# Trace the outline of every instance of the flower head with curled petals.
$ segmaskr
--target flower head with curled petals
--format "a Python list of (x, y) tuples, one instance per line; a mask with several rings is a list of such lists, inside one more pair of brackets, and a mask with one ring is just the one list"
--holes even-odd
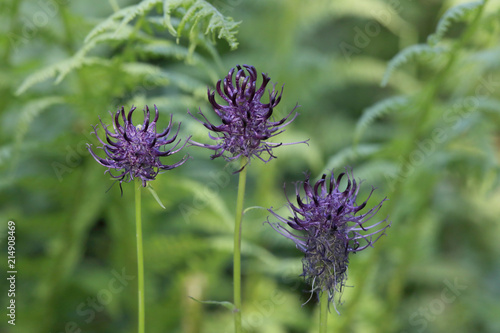
[[(274, 87), (269, 93), (269, 103), (260, 102), (270, 79), (266, 74), (262, 73), (262, 85), (257, 89), (257, 70), (252, 66), (247, 65), (239, 66), (231, 69), (223, 81), (219, 80), (216, 87), (217, 94), (229, 105), (220, 105), (215, 98), (215, 91), (208, 90), (208, 99), (217, 115), (223, 124), (217, 125), (212, 124), (200, 110), (199, 114), (203, 117), (204, 121), (199, 120), (190, 113), (189, 114), (204, 125), (208, 129), (216, 133), (216, 136), (208, 135), (216, 144), (206, 144), (190, 141), (192, 145), (208, 148), (215, 151), (212, 159), (222, 156), (229, 161), (236, 159), (243, 156), (249, 160), (254, 156), (266, 162), (276, 157), (273, 153), (272, 149), (285, 144), (268, 142), (267, 140), (283, 132), (285, 127), (293, 121), (298, 114), (292, 115), (296, 107), (283, 119), (275, 121), (273, 115), (274, 109), (281, 100), (282, 92), (278, 93)], [(266, 160), (260, 156), (265, 151), (269, 156)], [(305, 143), (305, 141), (287, 144)]]
[[(331, 175), (323, 174), (322, 178), (312, 186), (308, 175), (305, 181), (296, 184), (296, 206), (288, 199), (288, 207), (292, 216), (285, 218), (277, 214), (271, 207), (268, 211), (278, 219), (279, 223), (271, 223), (267, 221), (278, 233), (295, 242), (297, 248), (304, 252), (302, 276), (312, 285), (312, 292), (328, 292), (329, 300), (340, 299), (346, 279), (350, 253), (361, 251), (374, 244), (385, 232), (390, 225), (387, 219), (368, 225), (368, 221), (379, 211), (385, 199), (365, 213), (360, 213), (365, 207), (374, 189), (362, 204), (356, 204), (359, 186), (355, 179), (347, 172), (341, 173), (336, 179), (332, 171)], [(344, 191), (338, 189), (342, 178), (347, 175), (347, 185)], [(301, 184), (305, 194), (301, 197), (300, 188)], [(290, 228), (298, 232), (289, 231)]]
[[(177, 148), (181, 140), (175, 143), (171, 149), (161, 149), (165, 146), (175, 142), (180, 128), (180, 124), (175, 134), (169, 138), (172, 127), (172, 115), (166, 129), (158, 134), (156, 130), (156, 124), (159, 117), (159, 112), (155, 104), (155, 116), (152, 122), (150, 122), (150, 112), (148, 106), (145, 107), (143, 123), (136, 126), (133, 125), (132, 118), (133, 113), (136, 108), (133, 106), (126, 116), (123, 107), (116, 112), (113, 117), (113, 125), (114, 133), (109, 130), (100, 120), (106, 135), (106, 143), (101, 139), (97, 133), (97, 126), (93, 126), (94, 133), (102, 145), (100, 149), (104, 150), (107, 156), (106, 158), (102, 158), (96, 155), (92, 149), (90, 144), (87, 144), (88, 149), (91, 154), (98, 163), (108, 168), (107, 172), (114, 178), (120, 181), (120, 188), (123, 181), (128, 182), (136, 178), (141, 178), (144, 188), (148, 181), (154, 180), (157, 174), (162, 170), (169, 170), (177, 167), (186, 162), (188, 156), (185, 156), (178, 162), (171, 165), (165, 165), (160, 161), (160, 157), (165, 157), (177, 153), (187, 144)], [(117, 170), (118, 174), (112, 174), (112, 169)], [(119, 122), (121, 117), (123, 125)]]

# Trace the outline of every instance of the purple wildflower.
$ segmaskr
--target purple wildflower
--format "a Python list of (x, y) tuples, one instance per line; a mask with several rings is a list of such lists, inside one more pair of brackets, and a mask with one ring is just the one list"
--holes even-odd
[[(311, 292), (328, 292), (330, 302), (335, 296), (339, 292), (339, 299), (345, 285), (350, 253), (355, 253), (373, 245), (385, 232), (390, 225), (386, 219), (370, 225), (365, 225), (379, 210), (386, 199), (382, 200), (379, 204), (362, 214), (358, 214), (366, 205), (374, 190), (374, 187), (367, 199), (359, 205), (356, 204), (359, 187), (355, 179), (346, 172), (341, 173), (335, 180), (333, 171), (330, 175), (323, 174), (322, 178), (312, 186), (308, 174), (305, 181), (296, 183), (296, 206), (287, 198), (289, 211), (293, 216), (286, 218), (279, 216), (272, 208), (267, 210), (282, 223), (271, 223), (267, 221), (278, 233), (295, 242), (297, 248), (306, 254), (303, 260), (303, 271), (302, 275), (312, 286)], [(339, 190), (340, 181), (347, 174), (347, 185), (344, 191)], [(302, 184), (305, 196), (301, 198), (300, 190)], [(299, 233), (294, 233), (285, 227), (285, 224)], [(383, 226), (375, 230), (378, 225)]]
[[(269, 93), (269, 103), (262, 103), (261, 99), (270, 80), (266, 74), (262, 73), (263, 82), (257, 90), (257, 71), (253, 66), (243, 65), (244, 69), (239, 65), (231, 69), (223, 81), (219, 80), (216, 87), (217, 93), (229, 105), (219, 105), (215, 99), (215, 91), (211, 92), (208, 88), (208, 98), (217, 116), (221, 118), (222, 124), (217, 126), (211, 123), (200, 110), (199, 114), (206, 120), (202, 121), (188, 113), (208, 129), (216, 133), (216, 136), (209, 135), (209, 137), (217, 142), (212, 145), (190, 141), (192, 145), (207, 148), (215, 151), (212, 159), (222, 156), (229, 162), (242, 156), (246, 157), (249, 161), (251, 157), (255, 156), (265, 162), (277, 157), (273, 153), (272, 149), (284, 145), (299, 143), (305, 143), (306, 141), (285, 144), (281, 143), (272, 143), (265, 141), (283, 132), (285, 127), (297, 117), (297, 112), (289, 119), (297, 106), (285, 117), (278, 121), (274, 121), (273, 112), (281, 99), (283, 90), (278, 94), (274, 87)], [(269, 159), (263, 159), (260, 155), (266, 151), (269, 155)], [(236, 70), (236, 75), (232, 81)]]
[[(155, 117), (150, 124), (150, 112), (148, 106), (145, 107), (144, 114), (144, 123), (134, 126), (132, 122), (132, 115), (136, 107), (132, 107), (127, 116), (125, 114), (124, 107), (117, 110), (113, 117), (113, 125), (114, 133), (108, 130), (107, 126), (103, 124), (99, 116), (99, 119), (106, 133), (106, 143), (97, 135), (97, 126), (93, 126), (95, 134), (102, 145), (101, 147), (96, 147), (105, 151), (107, 158), (102, 158), (97, 156), (92, 149), (90, 144), (87, 144), (87, 148), (96, 161), (109, 169), (104, 172), (108, 172), (112, 177), (119, 180), (121, 186), (122, 181), (129, 182), (137, 177), (142, 180), (142, 184), (145, 188), (147, 182), (155, 179), (160, 170), (169, 170), (177, 167), (186, 162), (188, 156), (184, 156), (180, 161), (171, 165), (163, 165), (159, 158), (169, 156), (176, 153), (182, 149), (186, 144), (177, 149), (181, 139), (170, 149), (159, 150), (161, 147), (172, 143), (176, 140), (180, 128), (180, 124), (175, 134), (170, 138), (168, 138), (172, 128), (172, 114), (169, 123), (166, 129), (160, 133), (156, 133), (156, 123), (159, 116), (159, 112), (155, 104)], [(119, 174), (113, 175), (111, 171), (113, 169), (118, 170)], [(120, 114), (123, 121), (123, 126), (120, 122)]]

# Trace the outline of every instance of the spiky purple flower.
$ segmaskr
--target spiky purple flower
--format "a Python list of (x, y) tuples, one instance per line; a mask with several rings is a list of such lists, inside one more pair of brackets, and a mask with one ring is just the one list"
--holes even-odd
[[(170, 138), (173, 117), (171, 115), (169, 124), (166, 129), (159, 133), (156, 130), (156, 124), (159, 117), (159, 112), (155, 104), (155, 117), (150, 124), (150, 112), (148, 106), (145, 107), (143, 123), (136, 126), (132, 123), (132, 116), (136, 107), (132, 107), (126, 117), (124, 107), (116, 111), (113, 117), (113, 126), (114, 132), (111, 132), (99, 117), (99, 119), (105, 131), (107, 144), (101, 139), (97, 133), (97, 126), (93, 126), (94, 133), (102, 145), (100, 149), (104, 150), (107, 156), (106, 158), (102, 158), (96, 155), (92, 149), (90, 144), (87, 144), (87, 148), (96, 161), (100, 164), (108, 168), (107, 172), (114, 178), (120, 181), (120, 188), (123, 181), (128, 182), (136, 178), (141, 178), (144, 188), (148, 181), (154, 180), (157, 174), (162, 170), (170, 170), (179, 166), (186, 162), (188, 156), (184, 156), (180, 161), (171, 165), (165, 165), (160, 161), (160, 157), (165, 157), (179, 152), (187, 143), (177, 148), (181, 140), (174, 144), (173, 148), (167, 149), (163, 147), (175, 142), (180, 128), (180, 124), (175, 134)], [(118, 174), (114, 175), (112, 169), (118, 170)], [(120, 115), (123, 122), (123, 126), (120, 122)]]
[[(254, 156), (266, 162), (276, 157), (273, 153), (272, 149), (285, 144), (268, 142), (267, 140), (283, 132), (285, 127), (293, 121), (298, 114), (296, 113), (289, 119), (297, 106), (283, 119), (275, 121), (273, 115), (274, 109), (282, 99), (283, 87), (279, 95), (274, 86), (269, 93), (269, 103), (260, 102), (270, 79), (266, 74), (262, 73), (262, 85), (257, 90), (257, 71), (253, 66), (243, 65), (244, 69), (239, 65), (231, 69), (223, 81), (219, 80), (216, 86), (217, 94), (229, 105), (221, 105), (215, 101), (215, 91), (208, 90), (208, 98), (216, 114), (221, 119), (222, 125), (213, 125), (200, 110), (199, 114), (203, 117), (204, 121), (199, 120), (190, 113), (188, 113), (201, 123), (208, 129), (216, 133), (216, 136), (208, 135), (216, 144), (205, 144), (191, 141), (192, 145), (206, 148), (216, 151), (211, 157), (212, 159), (222, 156), (229, 161), (245, 156), (249, 161)], [(270, 156), (266, 159), (261, 157), (262, 152), (267, 152)], [(287, 144), (305, 143), (305, 141)]]
[[(369, 225), (367, 223), (380, 209), (385, 199), (363, 214), (359, 213), (366, 205), (374, 190), (374, 187), (367, 199), (361, 205), (356, 204), (359, 187), (355, 179), (347, 171), (342, 173), (335, 179), (333, 171), (330, 175), (323, 174), (322, 178), (312, 186), (308, 174), (304, 182), (296, 183), (296, 206), (287, 198), (289, 210), (292, 216), (285, 218), (277, 214), (272, 207), (267, 210), (282, 223), (272, 223), (267, 221), (278, 233), (295, 242), (297, 248), (304, 252), (302, 276), (312, 285), (311, 292), (328, 292), (330, 302), (336, 297), (340, 299), (346, 279), (350, 253), (355, 253), (373, 245), (385, 232), (390, 225), (386, 219)], [(343, 191), (339, 189), (340, 181), (347, 174), (347, 186)], [(301, 197), (300, 190), (301, 184), (305, 195)], [(298, 232), (293, 232), (290, 228)]]

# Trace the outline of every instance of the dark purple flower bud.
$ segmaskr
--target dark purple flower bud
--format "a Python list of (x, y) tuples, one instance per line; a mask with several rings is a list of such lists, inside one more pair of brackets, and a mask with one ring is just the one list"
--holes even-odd
[[(350, 253), (355, 253), (373, 245), (385, 232), (390, 225), (387, 219), (368, 225), (367, 223), (379, 210), (386, 199), (382, 200), (379, 204), (362, 214), (360, 212), (366, 205), (375, 188), (362, 204), (356, 204), (359, 186), (355, 179), (346, 171), (335, 178), (333, 172), (329, 175), (324, 174), (321, 179), (311, 186), (308, 174), (305, 181), (296, 183), (296, 206), (287, 198), (289, 211), (293, 215), (285, 218), (277, 214), (272, 207), (267, 210), (278, 219), (278, 223), (265, 222), (272, 226), (278, 233), (295, 242), (297, 248), (304, 252), (302, 276), (312, 285), (311, 292), (328, 292), (329, 300), (340, 299), (346, 280)], [(347, 186), (342, 192), (339, 188), (340, 180), (347, 175)], [(304, 196), (300, 195), (300, 186), (304, 187)]]
[[(150, 112), (148, 106), (145, 107), (143, 123), (136, 126), (132, 124), (132, 116), (136, 107), (132, 107), (126, 116), (124, 108), (118, 109), (114, 116), (111, 114), (113, 121), (113, 133), (99, 119), (104, 129), (106, 136), (106, 143), (97, 135), (97, 126), (93, 126), (94, 133), (102, 145), (96, 148), (102, 149), (108, 157), (102, 158), (96, 155), (92, 149), (90, 144), (87, 144), (88, 149), (91, 154), (98, 163), (108, 168), (107, 172), (114, 178), (120, 181), (120, 189), (122, 181), (129, 182), (135, 178), (140, 178), (145, 188), (147, 181), (154, 180), (157, 174), (162, 170), (170, 170), (179, 166), (186, 162), (188, 156), (184, 156), (180, 161), (171, 165), (165, 165), (160, 161), (160, 157), (165, 157), (176, 153), (182, 149), (187, 143), (177, 148), (181, 140), (175, 143), (180, 128), (180, 124), (175, 134), (169, 138), (172, 127), (172, 115), (166, 129), (162, 133), (157, 133), (156, 128), (156, 124), (159, 117), (158, 109), (155, 104), (155, 116), (152, 122), (150, 122)], [(169, 149), (164, 148), (164, 146), (174, 143), (175, 144)], [(119, 174), (113, 175), (112, 169), (116, 170)], [(121, 117), (123, 125), (119, 122)]]
[[(223, 124), (217, 125), (212, 124), (200, 110), (199, 114), (204, 120), (200, 120), (188, 113), (211, 131), (215, 132), (216, 136), (208, 135), (216, 143), (212, 145), (189, 141), (193, 145), (207, 148), (215, 151), (212, 159), (222, 156), (229, 161), (236, 159), (242, 156), (246, 157), (249, 162), (251, 157), (255, 156), (266, 162), (276, 157), (271, 150), (279, 146), (300, 143), (306, 143), (306, 141), (297, 142), (285, 144), (268, 142), (267, 140), (283, 132), (285, 127), (293, 121), (298, 114), (296, 113), (289, 120), (297, 106), (283, 119), (276, 121), (273, 116), (274, 109), (280, 102), (283, 90), (279, 93), (273, 88), (269, 93), (269, 103), (261, 103), (266, 87), (270, 80), (266, 74), (262, 73), (262, 85), (257, 89), (257, 71), (253, 66), (243, 65), (244, 69), (239, 65), (231, 69), (223, 81), (219, 80), (216, 87), (217, 94), (229, 105), (219, 105), (215, 99), (215, 91), (208, 90), (208, 99), (217, 115)], [(270, 158), (264, 159), (260, 156), (263, 152), (267, 152)]]

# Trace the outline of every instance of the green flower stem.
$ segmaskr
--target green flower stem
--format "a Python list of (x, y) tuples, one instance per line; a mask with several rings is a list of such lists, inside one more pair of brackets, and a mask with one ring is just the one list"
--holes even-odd
[[(235, 333), (242, 333), (241, 298), (241, 225), (243, 214), (243, 206), (246, 182), (246, 178), (247, 168), (245, 167), (239, 174), (239, 179), (237, 199), (235, 220), (234, 239), (234, 249), (233, 272), (234, 295), (235, 317), (234, 315), (235, 323)], [(247, 158), (242, 157), (240, 166), (243, 167), (247, 164)]]
[(328, 308), (328, 292), (322, 291), (320, 295), (320, 313), (319, 322), (320, 320), (319, 327), (319, 333), (326, 333), (327, 331)]
[(138, 333), (145, 333), (145, 320), (144, 285), (144, 259), (143, 250), (142, 233), (141, 210), (141, 193), (142, 185), (140, 179), (137, 179), (136, 183), (135, 194), (136, 227), (137, 256), (138, 272)]

